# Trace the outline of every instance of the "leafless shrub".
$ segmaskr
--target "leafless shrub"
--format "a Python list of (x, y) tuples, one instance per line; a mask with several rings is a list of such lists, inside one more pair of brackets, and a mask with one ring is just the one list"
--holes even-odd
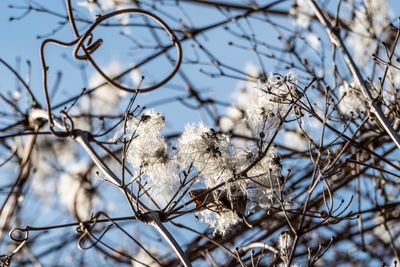
[[(359, 0), (229, 1), (167, 0), (162, 1), (116, 0), (84, 0), (74, 3), (68, 0), (57, 10), (38, 0), (9, 5), (10, 23), (27, 23), (35, 15), (57, 20), (49, 34), (38, 35), (40, 61), (13, 64), (1, 58), (3, 79), (16, 79), (15, 88), (2, 88), (0, 118), (1, 162), (0, 265), (75, 266), (125, 265), (140, 266), (397, 266), (400, 250), (399, 205), (400, 153), (400, 103), (398, 93), (400, 84), (399, 19), (387, 1)], [(55, 46), (63, 53), (60, 58), (53, 50)], [(41, 71), (41, 84), (33, 76)]]

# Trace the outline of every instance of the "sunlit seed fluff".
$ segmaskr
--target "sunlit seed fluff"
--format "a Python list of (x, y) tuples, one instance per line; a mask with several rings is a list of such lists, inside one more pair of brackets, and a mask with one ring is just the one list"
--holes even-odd
[(206, 209), (198, 213), (200, 216), (200, 220), (205, 223), (209, 225), (214, 231), (213, 234), (219, 234), (223, 236), (227, 234), (232, 229), (230, 228), (241, 221), (241, 220), (238, 215), (234, 212), (229, 210), (225, 210), (219, 213), (209, 210)]
[(288, 256), (289, 253), (291, 248), (292, 244), (293, 241), (291, 237), (287, 231), (284, 231), (279, 237), (279, 244), (280, 254), (283, 256)]
[(162, 137), (161, 132), (165, 122), (164, 116), (160, 113), (148, 109), (143, 115), (129, 121), (127, 134), (124, 136), (130, 141), (127, 153), (127, 158), (132, 165), (138, 172), (140, 171), (146, 178), (149, 187), (152, 186), (163, 188), (166, 190), (173, 190), (170, 188), (179, 181), (178, 170), (177, 166), (173, 159), (173, 155), (171, 155), (164, 137)]
[[(257, 83), (254, 79), (249, 79), (243, 82), (239, 83), (233, 95), (234, 98), (236, 103), (235, 105), (241, 109), (244, 110), (257, 100), (257, 96), (256, 89)], [(249, 64), (246, 64), (244, 72), (248, 75), (252, 77), (258, 78), (260, 76), (260, 72), (257, 66), (253, 65), (255, 64), (247, 63)]]
[[(278, 193), (278, 183), (280, 183), (281, 175), (281, 167), (278, 152), (272, 147), (270, 147), (266, 156), (265, 156), (254, 166), (249, 170), (247, 174), (248, 178), (248, 185), (247, 194), (249, 199), (255, 204), (261, 207), (266, 208), (271, 206), (274, 202), (274, 193)], [(258, 154), (254, 154), (250, 162), (255, 160)]]
[(89, 193), (88, 189), (84, 185), (81, 179), (82, 173), (87, 169), (87, 163), (82, 161), (74, 165), (72, 170), (71, 168), (67, 174), (67, 172), (63, 174), (59, 177), (57, 187), (57, 191), (59, 198), (61, 204), (68, 208), (72, 215), (76, 213), (80, 219), (87, 219), (89, 218), (93, 201), (93, 195)]
[(306, 39), (308, 43), (312, 48), (316, 50), (320, 48), (321, 46), (321, 41), (318, 36), (314, 33), (311, 32), (306, 35)]
[(204, 176), (214, 178), (224, 176), (229, 156), (229, 149), (230, 143), (229, 138), (225, 135), (215, 131), (212, 129), (207, 127), (202, 123), (187, 125), (183, 133), (178, 141), (178, 155), (180, 162), (183, 166), (187, 166), (193, 163), (197, 170)]
[(365, 1), (360, 1), (356, 11), (354, 19), (350, 25), (352, 32), (348, 38), (349, 47), (353, 48), (355, 60), (360, 63), (360, 67), (372, 59), (372, 54), (375, 53), (376, 48), (379, 44), (376, 40), (376, 38), (385, 39), (384, 32), (390, 21), (389, 15), (390, 13), (387, 6), (387, 1), (383, 0), (363, 0)]
[[(173, 160), (169, 159), (169, 160), (165, 162), (161, 162), (154, 164), (148, 166), (143, 169), (148, 177), (148, 187), (155, 192), (162, 194), (164, 198), (169, 198), (175, 191), (180, 181), (177, 164)], [(153, 188), (151, 187), (156, 186)]]
[(294, 25), (304, 28), (307, 28), (310, 24), (313, 14), (311, 5), (310, 5), (308, 0), (295, 0), (294, 4), (290, 10), (290, 16), (291, 14), (294, 18), (294, 22), (293, 20)]
[(127, 156), (133, 166), (137, 168), (150, 166), (156, 164), (163, 164), (167, 162), (169, 158), (168, 153), (168, 148), (164, 138), (161, 135), (161, 130), (164, 126), (165, 122), (165, 118), (161, 113), (151, 110), (147, 110), (144, 114), (136, 118), (131, 119), (128, 123), (127, 132), (125, 136), (130, 141), (129, 148), (127, 152)]
[[(400, 216), (400, 208), (399, 208), (392, 210), (388, 210), (386, 215), (384, 216), (380, 215), (379, 216), (375, 216), (374, 220), (375, 222), (378, 226), (373, 229), (373, 233), (378, 237), (380, 241), (386, 243), (384, 244), (389, 244), (393, 241), (395, 246), (398, 247), (400, 246), (400, 239), (398, 238), (393, 239), (393, 237), (397, 237), (400, 236), (400, 224), (397, 223), (396, 220), (389, 221), (388, 222), (386, 217), (385, 216), (389, 216), (393, 218), (399, 218)], [(389, 230), (390, 228), (390, 233), (387, 231), (386, 226)]]
[(158, 259), (163, 258), (159, 256), (164, 256), (165, 258), (165, 255), (160, 255), (160, 250), (159, 248), (149, 247), (145, 247), (146, 251), (144, 249), (140, 249), (137, 254), (132, 257), (136, 260), (132, 260), (132, 267), (141, 267), (145, 266), (150, 267), (161, 267), (161, 265), (154, 259)]
[(303, 266), (297, 263), (294, 263), (290, 264), (290, 266), (286, 263), (280, 263), (280, 264), (276, 266), (281, 267), (301, 267)]
[(266, 83), (260, 83), (258, 88), (264, 92), (267, 92), (266, 98), (275, 103), (276, 105), (288, 103), (292, 101), (296, 100), (296, 98), (300, 97), (300, 93), (297, 89), (297, 78), (295, 74), (291, 71), (283, 76), (279, 74), (269, 74), (268, 79)]
[(142, 115), (131, 119), (128, 123), (128, 132), (127, 136), (134, 134), (139, 136), (144, 135), (159, 136), (162, 129), (165, 125), (165, 118), (163, 114), (150, 109), (145, 111)]
[[(246, 110), (255, 103), (257, 103), (257, 91), (256, 87), (257, 83), (254, 79), (260, 76), (259, 68), (253, 64), (249, 63), (246, 64), (244, 72), (250, 77), (245, 81), (239, 82), (233, 94), (233, 104), (226, 109), (225, 115), (221, 118), (219, 127), (220, 126), (221, 130), (225, 132), (232, 131), (236, 134), (247, 136), (251, 135), (250, 131), (243, 119), (244, 119)], [(245, 144), (244, 140), (236, 139), (235, 143)]]
[(291, 72), (283, 76), (276, 74), (270, 74), (266, 82), (264, 83), (259, 83), (258, 88), (258, 95), (257, 102), (246, 110), (246, 122), (252, 130), (254, 135), (258, 137), (261, 134), (267, 138), (272, 135), (273, 131), (279, 124), (281, 119), (289, 109), (290, 105), (301, 97), (301, 93), (297, 88), (297, 77)]
[(362, 94), (361, 90), (356, 86), (354, 84), (350, 85), (346, 82), (343, 82), (345, 83), (339, 87), (339, 102), (340, 100), (339, 107), (340, 111), (347, 115), (349, 115), (349, 113), (354, 113), (352, 114), (357, 115), (362, 112), (366, 112), (368, 110), (369, 106), (368, 102)]
[[(129, 0), (98, 0), (94, 1), (88, 0), (83, 0), (78, 2), (78, 5), (82, 7), (87, 9), (90, 14), (94, 17), (98, 15), (103, 14), (106, 12), (112, 12), (110, 11), (125, 9), (123, 8), (135, 7), (135, 4)], [(123, 14), (116, 17), (116, 18), (121, 24), (125, 25), (129, 22), (130, 18), (129, 17), (129, 13), (125, 14)]]
[(304, 137), (302, 137), (301, 133), (296, 131), (285, 131), (284, 134), (283, 138), (284, 138), (283, 144), (288, 147), (296, 150), (301, 151), (307, 148), (308, 143)]
[(219, 124), (220, 127), (222, 131), (227, 132), (233, 130), (235, 130), (236, 133), (239, 127), (240, 127), (239, 131), (244, 132), (247, 130), (242, 130), (241, 123), (244, 116), (244, 114), (239, 108), (234, 106), (231, 106), (226, 109), (226, 113), (225, 116), (220, 119)]
[(163, 137), (155, 136), (139, 136), (131, 140), (128, 152), (127, 157), (131, 164), (137, 168), (143, 168), (159, 163), (164, 163), (168, 161), (168, 156), (167, 145)]
[(399, 63), (396, 67), (395, 69), (395, 67), (391, 68), (391, 74), (393, 82), (396, 87), (400, 87), (400, 65)]
[(246, 110), (246, 115), (245, 119), (247, 124), (251, 129), (254, 136), (259, 137), (261, 133), (264, 134), (267, 139), (270, 137), (279, 124), (279, 118), (272, 108), (273, 107), (259, 103), (251, 107)]
[[(97, 88), (89, 95), (85, 95), (81, 97), (78, 102), (79, 104), (79, 110), (83, 112), (99, 114), (115, 114), (115, 107), (120, 100), (126, 95), (125, 91), (120, 90), (109, 84), (106, 81), (100, 73), (96, 72), (89, 79), (89, 88)], [(123, 66), (119, 62), (115, 61), (111, 61), (108, 65), (103, 67), (102, 70), (106, 75), (110, 77), (114, 77), (120, 74), (123, 70)]]

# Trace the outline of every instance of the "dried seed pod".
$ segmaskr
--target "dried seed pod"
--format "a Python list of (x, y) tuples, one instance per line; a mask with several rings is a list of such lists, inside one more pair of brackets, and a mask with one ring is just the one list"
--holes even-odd
[(222, 211), (223, 209), (227, 209), (235, 212), (239, 217), (243, 218), (245, 213), (247, 202), (247, 197), (243, 193), (235, 192), (231, 197), (231, 199), (229, 199), (226, 191), (208, 192), (207, 194), (208, 189), (197, 189), (189, 192), (189, 196), (193, 199), (197, 210), (200, 210), (204, 208), (215, 209), (218, 211)]

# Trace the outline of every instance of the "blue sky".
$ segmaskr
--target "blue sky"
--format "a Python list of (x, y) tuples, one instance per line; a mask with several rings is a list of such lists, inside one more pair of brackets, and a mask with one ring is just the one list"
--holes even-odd
[[(30, 60), (32, 65), (31, 83), (34, 91), (39, 99), (43, 99), (41, 80), (41, 73), (40, 60), (38, 51), (42, 40), (37, 40), (35, 36), (47, 34), (56, 28), (60, 19), (40, 13), (33, 12), (21, 20), (9, 22), (9, 18), (21, 15), (22, 11), (8, 8), (9, 4), (18, 5), (26, 1), (12, 1), (2, 0), (0, 4), (0, 27), (4, 37), (0, 43), (0, 56), (15, 67), (18, 56), (21, 60), (21, 73), (26, 73), (26, 60)], [(46, 51), (48, 63), (50, 67), (49, 80), (49, 88), (54, 80), (57, 71), (63, 71), (64, 77), (60, 88), (60, 92), (53, 103), (58, 103), (68, 95), (79, 93), (83, 86), (79, 71), (71, 65), (86, 64), (74, 60), (71, 56), (72, 48), (49, 46)], [(255, 55), (241, 54), (229, 49), (227, 44), (230, 38), (219, 31), (211, 31), (206, 36), (211, 49), (225, 61), (240, 69), (244, 69), (247, 62), (257, 63)], [(210, 79), (198, 72), (201, 67), (186, 65), (185, 69), (194, 83), (207, 90), (210, 96), (216, 96), (227, 101), (237, 85), (237, 81), (233, 79)], [(100, 64), (106, 64), (111, 60), (116, 60), (130, 64), (128, 61), (136, 57), (126, 57), (125, 53), (119, 52), (130, 50), (126, 42), (122, 39), (113, 40), (114, 36), (106, 33), (105, 43), (112, 44), (112, 48), (103, 48), (98, 54)], [(187, 109), (183, 110), (177, 105), (167, 107), (161, 105), (160, 110), (168, 113), (174, 117), (170, 125), (171, 130), (181, 129), (187, 121), (196, 121), (202, 119), (202, 115), (197, 112), (192, 112)], [(211, 14), (203, 15), (205, 11), (202, 7), (194, 6), (188, 9), (196, 25), (209, 23), (218, 14)], [(140, 96), (138, 102), (147, 103), (173, 95), (181, 94), (170, 89), (162, 89), (155, 93)], [(0, 71), (0, 91), (4, 92), (12, 88), (15, 84), (14, 78), (1, 66)], [(42, 1), (37, 2), (56, 12), (64, 13), (63, 0)], [(53, 37), (65, 41), (71, 41), (73, 36), (68, 24)], [(161, 76), (172, 68), (164, 61), (156, 63)], [(390, 4), (394, 10), (400, 10), (400, 1), (392, 0)], [(184, 43), (184, 51), (187, 55), (191, 50), (189, 46)], [(267, 71), (273, 71), (274, 67), (266, 62)], [(88, 66), (87, 71), (89, 76), (93, 73), (93, 69)], [(172, 85), (179, 81), (179, 78), (175, 78), (169, 83)], [(67, 54), (68, 61), (59, 55)], [(169, 18), (159, 15), (168, 22)], [(195, 12), (190, 12), (192, 8), (196, 8)], [(136, 33), (140, 29), (131, 29)], [(170, 54), (175, 56), (175, 51)], [(187, 114), (187, 118), (182, 115)]]

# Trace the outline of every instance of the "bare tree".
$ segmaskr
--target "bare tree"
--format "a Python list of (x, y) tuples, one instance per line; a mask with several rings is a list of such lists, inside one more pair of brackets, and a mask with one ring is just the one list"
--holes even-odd
[[(400, 250), (400, 152), (400, 98), (399, 4), (383, 0), (289, 0), (264, 1), (142, 0), (107, 0), (55, 1), (25, 0), (11, 1), (5, 14), (11, 14), (8, 25), (27, 25), (38, 18), (46, 20), (32, 46), (37, 57), (24, 59), (10, 52), (17, 60), (12, 62), (1, 56), (0, 165), (0, 266), (113, 266), (397, 266)], [(28, 36), (22, 29), (15, 36)]]

